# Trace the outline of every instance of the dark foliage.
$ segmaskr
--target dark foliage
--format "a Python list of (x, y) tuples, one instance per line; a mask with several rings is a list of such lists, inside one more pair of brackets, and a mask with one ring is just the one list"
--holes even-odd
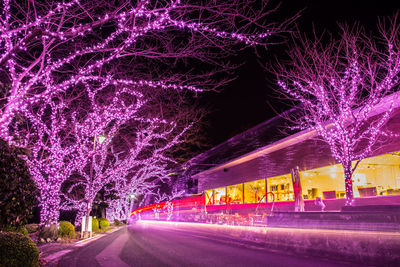
[(39, 255), (39, 251), (36, 245), (30, 238), (18, 233), (0, 233), (0, 267), (23, 267), (38, 266)]
[(9, 146), (6, 142), (0, 140), (0, 222), (0, 229), (10, 225), (15, 226), (19, 226), (27, 223), (28, 218), (32, 215), (32, 210), (37, 204), (37, 198), (39, 192), (31, 177), (25, 162), (18, 156), (24, 153), (23, 151)]

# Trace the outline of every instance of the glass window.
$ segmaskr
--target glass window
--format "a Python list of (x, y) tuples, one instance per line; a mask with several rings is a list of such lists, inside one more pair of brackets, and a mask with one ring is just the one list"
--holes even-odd
[(265, 185), (265, 179), (244, 183), (244, 203), (264, 203), (266, 202), (265, 193), (266, 192)]
[(294, 201), (293, 186), (290, 173), (286, 175), (284, 175), (275, 177), (267, 178), (268, 194), (268, 202), (277, 201), (275, 202), (284, 201)]
[[(384, 196), (387, 195), (400, 195), (400, 153), (393, 153), (375, 157), (367, 158), (361, 161), (353, 175), (353, 191), (354, 197)], [(343, 168), (340, 164), (320, 168), (301, 172), (300, 175), (303, 197), (305, 199), (314, 199), (321, 196), (324, 199), (341, 198), (345, 198), (345, 184)]]
[(215, 203), (213, 204), (217, 205), (221, 205), (226, 204), (226, 187), (221, 187), (223, 188), (214, 189), (214, 193)]
[(302, 189), (303, 199), (307, 200), (314, 199), (318, 197), (324, 199), (345, 198), (345, 187), (343, 170), (341, 165), (333, 165), (326, 167), (300, 172), (300, 178)]
[(353, 191), (355, 197), (383, 196), (390, 195), (400, 195), (400, 153), (396, 152), (375, 157), (367, 158), (361, 161), (353, 175)]
[(243, 202), (243, 184), (239, 184), (235, 185), (229, 186), (227, 188), (227, 203), (232, 204), (242, 204)]
[(215, 201), (214, 194), (213, 190), (206, 190), (205, 193), (205, 201), (206, 205), (215, 205)]

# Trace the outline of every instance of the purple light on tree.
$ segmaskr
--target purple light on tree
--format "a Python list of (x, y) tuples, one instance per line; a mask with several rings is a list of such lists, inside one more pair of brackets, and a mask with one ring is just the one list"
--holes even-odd
[[(108, 154), (98, 145), (96, 146), (96, 142), (103, 141), (101, 145), (107, 148), (111, 140), (100, 140), (100, 136), (105, 133), (114, 135), (119, 131), (119, 126), (132, 118), (143, 103), (141, 94), (125, 88), (112, 91), (109, 83), (102, 83), (97, 85), (85, 83), (87, 89), (84, 94), (80, 91), (69, 90), (65, 96), (53, 97), (53, 102), (47, 103), (39, 102), (24, 113), (25, 117), (21, 114), (19, 120), (11, 124), (10, 131), (13, 135), (13, 142), (25, 147), (29, 147), (31, 152), (29, 156), (25, 156), (32, 175), (41, 193), (41, 224), (49, 225), (58, 222), (59, 211), (61, 202), (60, 193), (63, 183), (72, 176), (74, 171), (84, 169), (87, 164), (87, 159), (92, 160), (97, 156), (103, 162)], [(78, 206), (83, 205), (79, 202)]]
[(107, 211), (107, 216), (110, 221), (117, 219), (120, 220), (127, 220), (132, 210), (133, 204), (138, 196), (142, 196), (144, 201), (146, 196), (154, 194), (154, 191), (159, 182), (166, 182), (169, 180), (167, 166), (163, 159), (161, 162), (157, 157), (153, 157), (148, 160), (147, 164), (142, 164), (138, 161), (136, 166), (131, 166), (133, 167), (126, 176), (115, 181), (114, 189), (118, 198), (110, 201)]
[[(107, 111), (101, 110), (97, 113), (91, 113), (81, 122), (76, 121), (74, 134), (78, 157), (81, 161), (75, 170), (79, 177), (74, 179), (63, 195), (66, 200), (64, 207), (76, 208), (80, 210), (76, 222), (79, 223), (82, 215), (89, 217), (96, 194), (107, 185), (111, 184), (119, 197), (125, 200), (139, 189), (143, 192), (155, 187), (155, 183), (165, 177), (167, 164), (174, 161), (163, 153), (180, 142), (180, 138), (186, 131), (188, 127), (184, 128), (181, 132), (176, 133), (174, 124), (161, 119), (151, 118), (146, 119), (137, 114), (139, 110), (133, 109), (131, 114), (126, 114), (127, 108), (122, 105), (120, 110), (114, 106), (107, 107)], [(125, 124), (136, 124), (131, 133), (135, 136), (129, 138), (120, 133), (121, 129)], [(101, 132), (105, 139), (102, 144), (97, 144), (92, 135), (100, 136)], [(84, 190), (84, 198), (76, 198), (75, 190)]]
[[(82, 1), (76, 0), (59, 3), (52, 1), (18, 1), (2, 0), (0, 19), (0, 81), (4, 88), (0, 105), (0, 137), (17, 146), (29, 148), (33, 153), (27, 159), (33, 176), (41, 191), (42, 224), (57, 223), (60, 201), (60, 187), (71, 175), (71, 170), (83, 170), (88, 162), (82, 159), (90, 159), (92, 171), (100, 167), (110, 153), (102, 150), (109, 147), (114, 129), (98, 127), (100, 120), (112, 118), (125, 120), (132, 117), (141, 121), (151, 120), (149, 116), (133, 116), (135, 109), (120, 113), (112, 111), (88, 110), (96, 106), (94, 98), (99, 91), (107, 91), (107, 86), (124, 93), (146, 89), (150, 95), (156, 91), (170, 90), (196, 93), (206, 89), (214, 89), (230, 79), (213, 79), (223, 71), (231, 68), (223, 59), (235, 52), (232, 48), (267, 44), (271, 35), (282, 31), (283, 27), (274, 23), (266, 24), (268, 1), (253, 9), (252, 0), (245, 6), (241, 1), (233, 0), (217, 2), (212, 1), (195, 4), (188, 1), (150, 1), (124, 2), (117, 6), (106, 1)], [(88, 95), (87, 109), (76, 110), (73, 98)], [(91, 182), (92, 191), (87, 191), (86, 204), (90, 206), (90, 200), (101, 183)], [(107, 137), (104, 144), (94, 146), (96, 138), (103, 135)], [(116, 177), (117, 170), (109, 171), (106, 177)], [(203, 71), (197, 72), (191, 69), (200, 64)], [(89, 119), (82, 123), (82, 114)], [(118, 156), (113, 160), (125, 161)], [(116, 99), (120, 98), (114, 90)], [(76, 203), (80, 208), (83, 203)], [(89, 140), (78, 139), (85, 137)]]
[(381, 37), (379, 41), (366, 35), (361, 26), (350, 29), (346, 26), (341, 26), (341, 37), (337, 40), (331, 40), (326, 45), (317, 36), (314, 41), (303, 38), (298, 41), (289, 52), (291, 63), (286, 66), (279, 65), (276, 71), (279, 81), (280, 88), (287, 98), (300, 103), (299, 108), (303, 114), (294, 120), (300, 130), (314, 129), (330, 147), (333, 156), (343, 167), (345, 177), (346, 205), (352, 205), (353, 199), (352, 176), (361, 160), (370, 155), (374, 146), (386, 133), (383, 128), (388, 120), (394, 105), (394, 98), (386, 97), (397, 89), (400, 70), (400, 57), (399, 26), (395, 17), (388, 23), (379, 23), (379, 30)]
[(40, 201), (41, 211), (40, 216), (41, 224), (49, 225), (58, 222), (60, 201), (59, 191), (64, 180), (71, 175), (71, 172), (79, 162), (74, 152), (76, 147), (70, 145), (64, 132), (67, 121), (64, 115), (64, 106), (61, 101), (59, 106), (52, 103), (46, 105), (32, 106), (31, 112), (27, 112), (25, 117), (20, 117), (18, 123), (13, 124), (14, 142), (20, 145), (29, 144), (30, 151), (29, 156), (24, 157), (29, 167), (32, 176), (40, 191)]
[[(219, 61), (233, 51), (228, 48), (232, 45), (240, 43), (246, 46), (250, 45), (265, 44), (269, 36), (281, 30), (273, 23), (267, 25), (260, 23), (268, 13), (265, 6), (251, 10), (251, 0), (247, 6), (236, 0), (195, 4), (184, 1), (138, 1), (132, 4), (128, 1), (123, 1), (120, 6), (114, 6), (107, 1), (84, 1), (75, 0), (64, 3), (49, 1), (24, 2), (3, 0), (0, 21), (0, 76), (7, 89), (0, 113), (0, 135), (3, 139), (11, 140), (12, 136), (9, 132), (8, 126), (18, 113), (24, 112), (38, 101), (50, 102), (52, 96), (66, 91), (70, 88), (89, 81), (106, 82), (108, 73), (112, 70), (114, 81), (128, 85), (170, 88), (197, 92), (205, 88), (214, 88), (220, 84), (210, 77), (227, 66)], [(189, 59), (213, 66), (213, 70), (208, 73), (195, 74), (191, 71), (176, 73), (170, 66), (179, 61), (184, 62)], [(210, 48), (218, 49), (219, 53), (209, 52)], [(261, 34), (253, 34), (256, 27)]]

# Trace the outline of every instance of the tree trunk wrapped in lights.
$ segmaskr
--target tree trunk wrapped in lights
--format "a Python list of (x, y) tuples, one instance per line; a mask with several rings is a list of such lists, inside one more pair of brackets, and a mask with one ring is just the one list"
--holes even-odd
[(65, 131), (68, 120), (64, 112), (66, 107), (61, 101), (59, 105), (52, 103), (48, 105), (36, 105), (24, 114), (19, 114), (18, 120), (12, 123), (11, 132), (13, 136), (13, 141), (21, 146), (29, 147), (29, 153), (23, 156), (28, 165), (31, 174), (40, 192), (41, 220), (41, 224), (47, 226), (58, 223), (59, 212), (60, 208), (60, 192), (63, 181), (70, 176), (72, 171), (79, 162), (74, 152), (75, 148), (66, 135)]
[(366, 35), (361, 27), (356, 26), (350, 29), (345, 26), (341, 27), (341, 34), (338, 40), (331, 39), (324, 44), (324, 38), (317, 38), (313, 41), (300, 37), (289, 52), (291, 62), (286, 66), (278, 65), (276, 71), (280, 88), (287, 98), (299, 104), (298, 109), (303, 113), (293, 121), (300, 130), (311, 129), (315, 130), (329, 146), (335, 160), (343, 166), (346, 192), (346, 205), (353, 205), (353, 199), (352, 176), (360, 161), (371, 154), (374, 147), (387, 133), (384, 128), (397, 101), (396, 96), (388, 96), (397, 90), (400, 70), (400, 55), (399, 26), (396, 15), (388, 22), (381, 21), (379, 27), (380, 39), (373, 38)]

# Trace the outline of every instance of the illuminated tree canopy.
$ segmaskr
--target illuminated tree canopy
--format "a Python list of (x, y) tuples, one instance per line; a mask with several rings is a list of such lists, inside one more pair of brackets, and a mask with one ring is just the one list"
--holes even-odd
[[(57, 223), (61, 202), (60, 191), (77, 172), (81, 180), (67, 190), (71, 192), (80, 186), (84, 188), (85, 196), (75, 205), (81, 209), (85, 205), (90, 208), (92, 199), (101, 186), (124, 176), (129, 170), (128, 165), (137, 160), (144, 144), (151, 138), (165, 139), (163, 145), (154, 148), (149, 157), (164, 161), (169, 157), (162, 154), (174, 145), (192, 123), (188, 121), (183, 125), (172, 120), (148, 113), (149, 96), (162, 94), (193, 95), (205, 90), (212, 90), (232, 79), (223, 73), (232, 68), (228, 61), (228, 56), (245, 47), (269, 44), (271, 36), (283, 31), (285, 24), (269, 23), (267, 17), (273, 10), (267, 1), (247, 1), (245, 5), (239, 0), (213, 1), (83, 1), (75, 0), (63, 2), (55, 1), (22, 1), (2, 0), (0, 20), (0, 81), (1, 85), (0, 116), (0, 137), (16, 146), (28, 148), (33, 152), (25, 157), (33, 177), (41, 192), (41, 224)], [(132, 120), (146, 125), (137, 130), (135, 142), (123, 154), (116, 143), (122, 127), (128, 125)], [(99, 136), (105, 136), (104, 144), (96, 144)], [(64, 198), (72, 202), (76, 201), (64, 193)]]
[(386, 134), (384, 127), (394, 106), (395, 97), (387, 97), (397, 90), (400, 71), (400, 53), (399, 26), (396, 16), (389, 21), (381, 21), (379, 29), (380, 38), (373, 38), (368, 36), (360, 26), (351, 27), (341, 26), (341, 35), (337, 40), (331, 39), (327, 42), (322, 42), (323, 38), (316, 37), (314, 41), (301, 37), (289, 52), (290, 63), (286, 65), (280, 65), (276, 71), (280, 88), (286, 97), (299, 104), (299, 110), (303, 113), (293, 120), (300, 130), (314, 129), (329, 146), (335, 160), (343, 166), (345, 178), (347, 205), (351, 205), (353, 201), (352, 176), (359, 162), (364, 158), (370, 155), (375, 144), (381, 140)]

